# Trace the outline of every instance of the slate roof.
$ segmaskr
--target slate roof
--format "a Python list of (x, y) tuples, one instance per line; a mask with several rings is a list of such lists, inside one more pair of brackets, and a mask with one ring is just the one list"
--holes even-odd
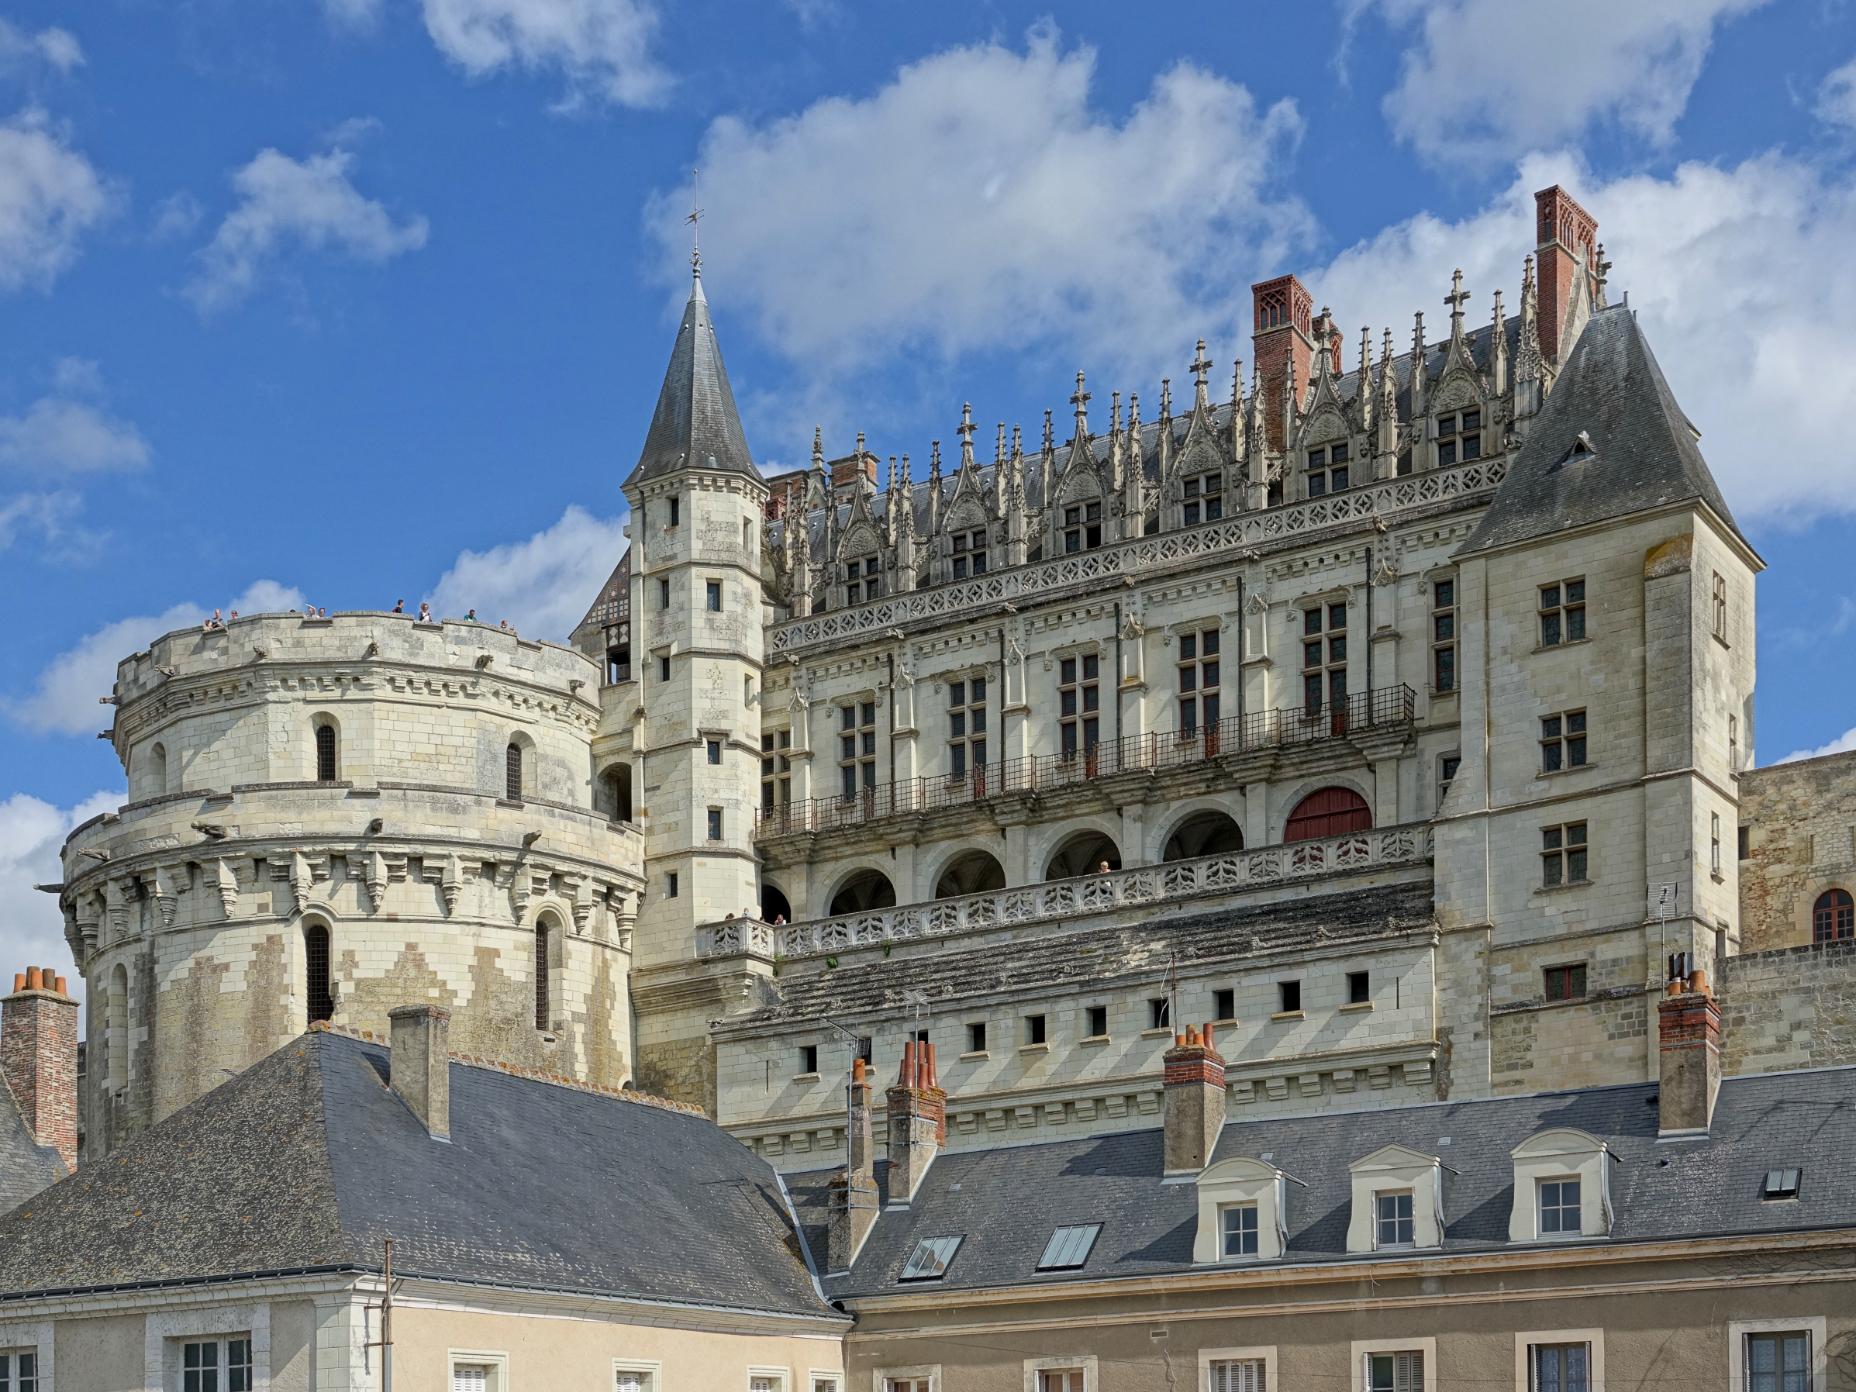
[(1351, 942), (1433, 927), (1432, 886), (1428, 878), (1419, 882), (1308, 896), (1205, 913), (1181, 914), (1160, 904), (1141, 923), (1064, 933), (1050, 932), (977, 946), (965, 939), (945, 939), (942, 951), (918, 957), (861, 961), (805, 974), (789, 973), (779, 977), (776, 996), (749, 1014), (728, 1017), (730, 1033), (797, 1019), (833, 1018), (894, 1010), (916, 989), (930, 1000), (968, 1000), (998, 992), (1048, 990), (1073, 975), (1078, 984), (1144, 971), (1165, 972), (1176, 953), (1180, 967), (1320, 944)]
[(26, 1124), (7, 1085), (0, 1080), (0, 1213), (7, 1212), (65, 1176), (66, 1170), (63, 1159), (54, 1147), (38, 1145)]
[[(1465, 554), (1539, 538), (1566, 529), (1679, 503), (1701, 503), (1738, 534), (1737, 526), (1699, 449), (1697, 433), (1673, 395), (1631, 309), (1620, 305), (1597, 311), (1582, 332), (1487, 512), (1461, 552)], [(1573, 454), (1582, 431), (1593, 452)]]
[(750, 455), (699, 277), (685, 309), (643, 449), (629, 482), (637, 483), (685, 468), (741, 473), (757, 479), (761, 476)]
[(6, 1294), (313, 1269), (378, 1269), (384, 1237), (395, 1237), (395, 1270), (414, 1276), (833, 1319), (808, 1271), (776, 1177), (766, 1164), (701, 1116), (457, 1062), (451, 1063), (451, 1141), (434, 1140), (386, 1085), (388, 1050), (341, 1034), (316, 1032), (303, 1036), (0, 1220), (0, 1291)]
[[(1213, 1162), (1241, 1156), (1267, 1159), (1288, 1174), (1288, 1264), (1409, 1258), (1413, 1253), (1346, 1254), (1351, 1163), (1392, 1142), (1442, 1159), (1446, 1253), (1508, 1248), (1513, 1147), (1546, 1128), (1575, 1127), (1606, 1141), (1611, 1151), (1612, 1243), (1856, 1227), (1856, 1187), (1847, 1182), (1848, 1157), (1856, 1151), (1856, 1067), (1728, 1079), (1722, 1085), (1710, 1135), (1704, 1141), (1658, 1143), (1655, 1084), (1299, 1117), (1226, 1121)], [(833, 1299), (929, 1289), (953, 1290), (1146, 1276), (1190, 1270), (1197, 1215), (1195, 1185), (1162, 1183), (1162, 1131), (1155, 1129), (1025, 1146), (949, 1153), (935, 1159), (909, 1209), (883, 1212), (850, 1274), (825, 1280)], [(1086, 1264), (1076, 1271), (1037, 1273), (1038, 1258), (1057, 1225), (1103, 1224)], [(944, 1279), (899, 1285), (896, 1278), (919, 1238), (958, 1234), (965, 1237)], [(824, 1173), (787, 1177), (808, 1231), (825, 1221)], [(1797, 1200), (1773, 1202), (1760, 1198), (1765, 1172), (1783, 1166), (1804, 1172)]]

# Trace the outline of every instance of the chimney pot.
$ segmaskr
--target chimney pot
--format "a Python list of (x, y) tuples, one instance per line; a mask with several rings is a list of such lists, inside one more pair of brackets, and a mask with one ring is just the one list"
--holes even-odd
[(406, 1005), (390, 1010), (390, 1087), (435, 1138), (449, 1138), (449, 1067), (448, 1032), (450, 1011), (435, 1005)]
[(26, 974), (26, 990), (37, 990), (42, 989), (43, 980), (42, 975), (42, 969), (38, 967), (28, 967)]
[(26, 989), (26, 976), (24, 972), (15, 972), (13, 990), (16, 994)]
[(1659, 1058), (1659, 1132), (1663, 1134), (1708, 1131), (1721, 1077), (1720, 1050), (1721, 1013), (1715, 1000), (1706, 993), (1705, 975), (1698, 971), (1688, 978), (1689, 991), (1679, 979), (1670, 983), (1674, 990), (1658, 1004)]
[(63, 995), (68, 995), (66, 978), (61, 975), (55, 978), (55, 988), (58, 994)]
[(905, 1041), (903, 1068), (897, 1084), (887, 1094), (888, 1155), (890, 1163), (889, 1191), (893, 1201), (907, 1202), (917, 1191), (945, 1135), (945, 1093), (933, 1081), (931, 1045)]
[(1208, 1041), (1194, 1034), (1177, 1038), (1176, 1046), (1164, 1055), (1163, 1163), (1166, 1174), (1196, 1173), (1207, 1165), (1225, 1119), (1225, 1063)]

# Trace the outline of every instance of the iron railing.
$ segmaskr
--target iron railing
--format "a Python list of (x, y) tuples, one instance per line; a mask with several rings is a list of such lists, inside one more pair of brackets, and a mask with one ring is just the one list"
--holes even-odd
[(1410, 728), (1415, 720), (1415, 698), (1411, 687), (1403, 684), (1350, 695), (1339, 705), (1271, 709), (1231, 716), (1204, 727), (1124, 736), (1070, 753), (1039, 755), (979, 765), (958, 775), (919, 777), (874, 785), (850, 794), (807, 798), (758, 810), (755, 834), (759, 839), (859, 825), (875, 819), (975, 804), (995, 797), (1043, 792), (1126, 773), (1184, 767), (1253, 750), (1301, 745), (1371, 732)]

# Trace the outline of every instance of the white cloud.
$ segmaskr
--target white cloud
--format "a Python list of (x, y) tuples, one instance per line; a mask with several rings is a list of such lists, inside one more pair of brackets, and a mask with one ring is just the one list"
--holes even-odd
[(88, 535), (75, 532), (71, 525), (82, 509), (82, 500), (73, 492), (60, 490), (47, 493), (27, 493), (0, 501), (0, 551), (4, 551), (23, 535), (35, 534), (46, 544), (76, 538), (88, 550)]
[(666, 95), (672, 81), (650, 52), (658, 17), (648, 0), (423, 0), (426, 28), (439, 49), (473, 76), (484, 76), (505, 68), (558, 74), (566, 84), (560, 106), (571, 109), (602, 100), (633, 107), (654, 105)]
[(112, 208), (112, 192), (86, 158), (69, 146), (67, 135), (42, 112), (30, 108), (0, 122), (0, 291), (27, 287), (46, 288), (73, 262), (83, 237), (106, 219)]
[(84, 63), (82, 49), (76, 38), (64, 29), (52, 27), (33, 33), (26, 32), (0, 18), (0, 69), (43, 64), (61, 74), (70, 72)]
[[(118, 663), (169, 631), (199, 624), (208, 616), (209, 608), (189, 602), (175, 605), (158, 614), (123, 618), (85, 635), (75, 646), (55, 657), (39, 674), (30, 693), (4, 702), (10, 716), (37, 731), (79, 735), (107, 726), (108, 712), (99, 706), (98, 698), (111, 693)], [(304, 605), (302, 592), (270, 580), (260, 580), (221, 608), (247, 613), (280, 612)]]
[(1856, 751), (1856, 727), (1851, 727), (1840, 736), (1817, 748), (1794, 751), (1777, 762), (1786, 763), (1853, 751)]
[(483, 552), (463, 551), (437, 583), (429, 597), (434, 613), (447, 617), (461, 616), (474, 607), (480, 619), (493, 625), (507, 619), (528, 637), (563, 642), (584, 615), (623, 550), (622, 518), (598, 519), (577, 506), (570, 506), (554, 524), (524, 540), (500, 545)]
[(33, 887), (62, 880), (59, 852), (69, 831), (103, 811), (114, 811), (127, 795), (119, 791), (97, 791), (70, 808), (60, 808), (24, 793), (0, 801), (0, 970), (9, 975), (28, 966), (54, 966), (66, 979), (72, 995), (81, 995), (81, 984), (64, 936), (62, 919), (56, 898)]
[(1345, 20), (1350, 35), (1366, 12), (1375, 12), (1395, 31), (1417, 30), (1403, 56), (1400, 80), (1383, 105), (1396, 134), (1433, 158), (1487, 158), (1571, 140), (1594, 124), (1610, 123), (1657, 145), (1669, 140), (1702, 67), (1717, 28), (1767, 0), (1564, 0), (1548, 6), (1510, 0), (1350, 0)]
[(417, 215), (398, 222), (381, 202), (363, 196), (350, 180), (353, 152), (336, 148), (298, 160), (273, 149), (265, 149), (232, 177), (240, 202), (223, 220), (210, 243), (200, 251), (198, 270), (186, 290), (203, 314), (241, 301), (256, 288), (267, 268), (291, 250), (341, 254), (361, 263), (379, 264), (426, 244), (429, 224)]
[(181, 190), (164, 198), (155, 204), (150, 222), (150, 236), (156, 240), (172, 240), (190, 236), (204, 219), (204, 210), (197, 199), (189, 191)]
[(1818, 118), (1826, 123), (1856, 131), (1856, 59), (1853, 59), (1828, 75), (1820, 87), (1815, 111)]
[[(713, 122), (701, 147), (704, 248), (714, 296), (757, 317), (763, 338), (815, 375), (846, 372), (925, 347), (946, 354), (1007, 341), (1016, 347), (1089, 344), (1107, 368), (1182, 358), (1196, 333), (1227, 326), (1248, 308), (1246, 271), (1300, 248), (1311, 224), (1303, 204), (1274, 183), (1279, 167), (1300, 136), (1301, 119), (1287, 100), (1262, 111), (1246, 89), (1184, 61), (1158, 75), (1140, 104), (1120, 118), (1091, 104), (1096, 55), (1087, 47), (1064, 48), (1054, 30), (1040, 26), (1019, 50), (992, 43), (953, 48), (909, 65), (867, 98), (820, 100), (796, 115), (755, 124), (731, 117)], [(680, 189), (657, 194), (646, 213), (670, 266), (685, 254), (688, 192)]]
[(144, 466), (150, 458), (150, 447), (134, 425), (114, 417), (90, 402), (60, 397), (44, 397), (32, 403), (19, 415), (0, 415), (0, 468), (43, 475), (131, 470)]
[(1737, 516), (1803, 520), (1830, 511), (1856, 511), (1856, 459), (1847, 448), (1839, 412), (1826, 403), (1856, 401), (1856, 268), (1847, 251), (1856, 241), (1856, 172), (1771, 153), (1733, 166), (1686, 163), (1667, 176), (1636, 175), (1603, 182), (1565, 156), (1530, 156), (1509, 188), (1462, 221), (1446, 222), (1425, 213), (1394, 225), (1305, 276), (1318, 303), (1330, 304), (1342, 325), (1391, 325), (1401, 350), (1408, 344), (1412, 310), (1423, 309), (1436, 338), (1452, 267), (1463, 267), (1475, 319), (1488, 315), (1492, 287), (1502, 285), (1510, 313), (1517, 306), (1521, 259), (1533, 245), (1532, 190), (1564, 182), (1599, 221), (1601, 237), (1614, 264), (1609, 291), (1614, 300), (1625, 288), (1680, 403), (1705, 434), (1701, 445)]
[(378, 22), (383, 5), (381, 0), (323, 0), (323, 9), (333, 23), (340, 27), (352, 29), (368, 29)]

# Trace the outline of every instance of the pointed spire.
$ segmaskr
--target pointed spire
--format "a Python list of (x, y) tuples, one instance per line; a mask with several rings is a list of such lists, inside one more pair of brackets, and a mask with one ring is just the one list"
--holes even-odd
[(1234, 462), (1241, 462), (1245, 453), (1245, 423), (1242, 405), (1242, 359), (1235, 359), (1233, 369), (1229, 423), (1231, 456)]
[(970, 403), (963, 403), (961, 424), (956, 429), (961, 438), (961, 459), (959, 467), (961, 472), (968, 472), (973, 469), (975, 462), (972, 441), (976, 428), (972, 420), (971, 407)]
[(1502, 292), (1498, 287), (1493, 291), (1493, 303), (1490, 348), (1488, 358), (1488, 373), (1491, 391), (1498, 396), (1506, 393), (1508, 389), (1508, 360), (1504, 310)]
[(1123, 461), (1122, 492), (1123, 536), (1130, 537), (1139, 535), (1145, 511), (1145, 471), (1139, 393), (1131, 393)]
[(1372, 378), (1372, 347), (1369, 326), (1362, 326), (1360, 337), (1359, 362), (1355, 395), (1356, 413), (1362, 430), (1370, 431), (1372, 427), (1375, 401)]
[(938, 439), (931, 441), (930, 481), (938, 487), (942, 473), (942, 466), (940, 448), (940, 442)]
[(1377, 388), (1377, 405), (1375, 414), (1374, 473), (1377, 478), (1396, 477), (1399, 434), (1396, 373), (1394, 369), (1393, 336), (1389, 326), (1384, 330)]
[(1604, 243), (1597, 242), (1594, 263), (1595, 285), (1595, 302), (1600, 308), (1606, 305), (1606, 286), (1613, 263), (1606, 258)]
[(1425, 340), (1422, 311), (1414, 314), (1413, 341), (1410, 370), (1410, 390), (1411, 408), (1414, 419), (1425, 414), (1426, 384), (1427, 386)]
[(1053, 413), (1049, 408), (1044, 411), (1043, 434), (1043, 453), (1050, 454), (1054, 449), (1053, 420)]
[(995, 465), (1002, 464), (1006, 458), (1006, 423), (998, 422), (996, 428), (995, 455)]
[(1170, 421), (1172, 413), (1170, 391), (1170, 378), (1163, 378), (1161, 382), (1160, 414), (1159, 419), (1163, 421)]
[(1121, 394), (1118, 389), (1111, 392), (1111, 410), (1110, 431), (1111, 437), (1119, 434), (1121, 426)]
[(1472, 296), (1462, 289), (1463, 276), (1461, 268), (1453, 271), (1451, 292), (1444, 297), (1444, 303), (1450, 307), (1451, 317), (1451, 336), (1454, 340), (1462, 338), (1464, 313), (1462, 306)]
[(627, 484), (641, 483), (687, 469), (742, 474), (761, 481), (749, 451), (699, 278), (694, 278), (644, 445)]
[(1075, 425), (1074, 430), (1075, 439), (1081, 441), (1088, 438), (1087, 414), (1087, 404), (1092, 395), (1085, 388), (1085, 373), (1079, 370), (1076, 375), (1076, 389), (1069, 400), (1074, 408)]
[(1188, 368), (1194, 375), (1195, 389), (1195, 410), (1209, 410), (1208, 375), (1212, 364), (1207, 355), (1205, 339), (1201, 338), (1197, 340), (1195, 358)]

